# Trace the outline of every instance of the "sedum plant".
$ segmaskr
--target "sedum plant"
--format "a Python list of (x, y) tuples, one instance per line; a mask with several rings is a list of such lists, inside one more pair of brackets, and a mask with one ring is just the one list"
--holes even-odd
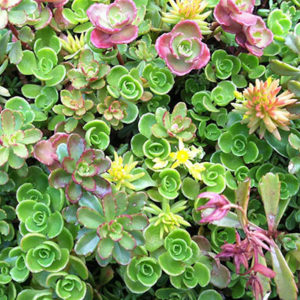
[[(58, 145), (57, 149), (55, 149), (51, 141), (43, 141), (36, 145), (35, 152), (35, 157), (41, 161), (45, 162), (48, 158), (44, 156), (50, 155), (57, 164), (51, 172), (49, 176), (49, 183), (56, 188), (65, 188), (67, 199), (71, 202), (78, 202), (80, 199), (84, 191), (90, 191), (99, 196), (103, 196), (111, 191), (110, 187), (107, 181), (99, 175), (103, 173), (109, 168), (110, 163), (101, 150), (87, 149), (85, 140), (77, 134), (71, 134), (64, 137), (64, 141)], [(48, 161), (48, 166), (52, 163)]]
[(194, 263), (198, 260), (200, 255), (200, 251), (197, 244), (194, 242), (186, 231), (181, 229), (177, 229), (172, 232), (165, 238), (164, 243), (165, 252), (160, 255), (158, 259), (160, 265), (163, 271), (172, 276), (176, 276), (180, 275), (185, 272), (186, 268)]
[(267, 130), (271, 133), (279, 140), (281, 139), (278, 129), (289, 130), (290, 119), (297, 118), (299, 117), (293, 115), (285, 108), (288, 106), (296, 103), (298, 99), (294, 99), (294, 94), (288, 91), (285, 91), (281, 94), (277, 96), (281, 88), (277, 79), (273, 81), (270, 77), (266, 82), (256, 80), (255, 86), (251, 85), (243, 93), (243, 95), (237, 94), (238, 100), (241, 102), (233, 104), (235, 110), (244, 116), (243, 123), (246, 123), (250, 130), (249, 131), (250, 134), (258, 130), (260, 138), (262, 138)]
[(150, 289), (157, 281), (160, 277), (162, 272), (159, 264), (156, 259), (149, 257), (142, 257), (138, 258), (134, 257), (126, 269), (126, 272), (124, 278), (124, 280), (128, 288), (134, 293), (143, 293)]
[(107, 5), (101, 3), (90, 6), (87, 11), (87, 15), (92, 23), (96, 28), (92, 31), (91, 36), (91, 41), (95, 47), (100, 48), (110, 48), (117, 44), (123, 44), (131, 42), (137, 38), (138, 31), (138, 27), (133, 24), (137, 14), (137, 10), (134, 1), (130, 0), (116, 0), (113, 4)]
[[(6, 109), (1, 112), (0, 127), (0, 139), (1, 143), (0, 148), (0, 166), (5, 167), (10, 167), (15, 169), (19, 169), (24, 166), (26, 160), (31, 154), (33, 150), (32, 145), (39, 141), (42, 137), (42, 132), (38, 129), (31, 125), (24, 124), (24, 119), (21, 113), (17, 111), (15, 111), (8, 109)], [(8, 174), (1, 170), (1, 185), (6, 184), (8, 180)]]
[(300, 204), (298, 195), (300, 186), (299, 57), (300, 51), (299, 0), (28, 0), (0, 0), (0, 300), (129, 300), (148, 299), (175, 300), (269, 299), (296, 300), (298, 296), (298, 282), (300, 266)]
[(131, 260), (131, 252), (138, 246), (144, 243), (142, 232), (146, 227), (148, 223), (147, 217), (140, 212), (145, 204), (146, 196), (144, 193), (134, 193), (129, 196), (122, 192), (118, 192), (113, 195), (111, 194), (107, 195), (100, 201), (94, 196), (86, 194), (81, 201), (81, 206), (77, 212), (77, 216), (78, 220), (84, 227), (83, 231), (75, 246), (76, 254), (87, 255), (95, 251), (97, 261), (100, 266), (105, 266), (113, 260), (123, 265), (127, 265)]
[(182, 76), (194, 69), (200, 69), (206, 65), (210, 58), (210, 53), (208, 47), (201, 41), (202, 37), (201, 31), (197, 23), (193, 21), (185, 20), (187, 21), (182, 21), (175, 26), (170, 33), (162, 34), (157, 40), (155, 46), (158, 53), (161, 58), (164, 59), (169, 69), (176, 75)]
[(157, 109), (155, 116), (155, 123), (151, 129), (154, 136), (158, 138), (166, 138), (170, 140), (170, 141), (174, 141), (174, 139), (181, 139), (186, 142), (191, 141), (195, 135), (196, 127), (192, 122), (191, 118), (187, 117), (187, 110), (186, 106), (183, 102), (179, 102), (174, 108), (171, 114), (165, 109)]

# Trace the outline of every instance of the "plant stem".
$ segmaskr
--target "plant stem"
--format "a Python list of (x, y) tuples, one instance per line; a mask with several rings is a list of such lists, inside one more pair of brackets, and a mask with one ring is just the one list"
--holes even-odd
[(120, 65), (124, 65), (124, 61), (117, 47), (117, 45), (114, 45), (114, 49), (117, 49), (118, 51), (117, 58), (120, 64)]
[(19, 33), (15, 27), (14, 25), (9, 22), (8, 21), (8, 26), (10, 30), (17, 40), (20, 40), (23, 47), (24, 46), (26, 49), (31, 50), (33, 49), (28, 45), (28, 44), (24, 42), (19, 39)]

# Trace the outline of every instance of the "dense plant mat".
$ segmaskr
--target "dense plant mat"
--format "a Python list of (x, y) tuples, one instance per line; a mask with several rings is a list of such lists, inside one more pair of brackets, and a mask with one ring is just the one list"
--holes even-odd
[(300, 257), (300, 200), (298, 196), (300, 175), (300, 24), (300, 0), (0, 0), (0, 300), (120, 300), (151, 299), (174, 300), (271, 299), (298, 300)]

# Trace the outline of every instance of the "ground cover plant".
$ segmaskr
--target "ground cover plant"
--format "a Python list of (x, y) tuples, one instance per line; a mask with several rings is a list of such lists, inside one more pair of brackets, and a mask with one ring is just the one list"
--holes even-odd
[(175, 300), (270, 299), (297, 300), (300, 286), (300, 199), (299, 195), (300, 175), (300, 0), (0, 0), (0, 300), (139, 300)]

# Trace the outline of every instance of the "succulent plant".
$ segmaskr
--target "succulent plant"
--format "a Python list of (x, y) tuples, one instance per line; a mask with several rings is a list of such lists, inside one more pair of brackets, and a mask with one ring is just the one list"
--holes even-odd
[(211, 32), (209, 28), (208, 23), (204, 20), (211, 14), (211, 10), (205, 11), (208, 3), (206, 1), (198, 0), (194, 0), (190, 1), (186, 0), (171, 0), (167, 1), (171, 4), (171, 8), (169, 8), (167, 12), (163, 12), (162, 21), (171, 24), (176, 24), (183, 20), (191, 20), (196, 22), (199, 26), (203, 34), (208, 34)]
[(60, 271), (65, 268), (68, 262), (69, 258), (69, 250), (66, 248), (61, 248), (59, 245), (52, 241), (47, 240), (46, 236), (42, 234), (36, 233), (29, 233), (22, 238), (21, 244), (21, 248), (26, 254), (25, 260), (27, 268), (33, 273), (37, 273), (43, 271), (52, 272), (56, 272)]
[(78, 39), (78, 36), (77, 35), (73, 36), (73, 35), (69, 33), (66, 35), (62, 35), (60, 39), (60, 42), (62, 46), (62, 49), (66, 51), (70, 55), (66, 55), (65, 58), (66, 59), (76, 58), (80, 57), (81, 50), (82, 51), (83, 51), (85, 43), (85, 35), (83, 34), (82, 33)]
[(111, 162), (111, 165), (107, 172), (103, 176), (105, 179), (114, 184), (116, 189), (119, 190), (129, 189), (134, 190), (139, 190), (153, 185), (153, 182), (144, 168), (136, 168), (138, 161), (133, 161), (133, 155), (129, 154), (129, 155), (123, 158), (118, 156), (119, 155), (114, 151), (114, 161)]
[(241, 64), (240, 59), (232, 55), (228, 55), (225, 50), (217, 50), (215, 51), (214, 51), (211, 58), (211, 62), (209, 62), (205, 68), (205, 73), (208, 80), (215, 82), (217, 78), (223, 80), (228, 78), (233, 75), (237, 75), (239, 72), (241, 68)]
[(188, 142), (192, 140), (195, 136), (196, 126), (192, 122), (192, 121), (187, 115), (187, 109), (185, 103), (181, 102), (174, 107), (172, 114), (165, 109), (157, 109), (155, 114), (156, 124), (153, 125), (151, 130), (154, 136), (158, 138), (166, 138), (171, 141), (172, 140), (181, 138), (184, 142)]
[(87, 15), (92, 23), (96, 28), (92, 31), (91, 36), (91, 41), (95, 47), (100, 48), (110, 48), (117, 44), (124, 44), (129, 43), (136, 39), (138, 34), (138, 27), (133, 24), (137, 14), (137, 10), (134, 1), (130, 0), (116, 0), (113, 4), (107, 5), (101, 3), (97, 4), (93, 4), (87, 11)]
[(273, 134), (279, 141), (281, 138), (278, 128), (289, 131), (290, 120), (298, 117), (292, 114), (285, 108), (297, 102), (297, 99), (294, 99), (294, 94), (286, 90), (278, 96), (277, 95), (281, 89), (278, 80), (273, 80), (270, 78), (265, 82), (257, 80), (254, 87), (251, 83), (248, 88), (244, 90), (243, 95), (237, 94), (240, 103), (231, 104), (235, 107), (235, 111), (239, 112), (244, 117), (242, 122), (247, 124), (250, 134), (258, 130), (260, 138), (263, 138), (266, 130)]
[(100, 102), (97, 106), (97, 111), (101, 114), (102, 114), (104, 119), (110, 123), (112, 127), (116, 129), (120, 129), (123, 128), (122, 120), (127, 117), (127, 112), (126, 110), (128, 106), (128, 105), (120, 100), (117, 100), (110, 96), (107, 96), (101, 99), (100, 98)]
[(249, 136), (247, 127), (237, 123), (232, 126), (224, 133), (220, 136), (218, 140), (218, 144), (222, 152), (227, 153), (231, 153), (236, 156), (243, 157), (245, 163), (247, 164), (255, 162), (259, 155), (259, 150), (254, 141), (252, 141), (250, 136)]
[(88, 88), (95, 89), (100, 89), (105, 86), (105, 82), (104, 77), (110, 72), (110, 67), (106, 64), (100, 63), (94, 59), (94, 55), (92, 51), (88, 49), (84, 49), (86, 50), (81, 51), (79, 61), (76, 69), (72, 69), (66, 74), (72, 83), (72, 86), (76, 89), (84, 89)]
[(55, 86), (64, 80), (66, 74), (66, 70), (65, 66), (61, 65), (62, 64), (57, 65), (58, 61), (57, 53), (52, 48), (47, 47), (39, 49), (36, 53), (28, 50), (23, 51), (23, 57), (21, 62), (17, 65), (18, 69), (22, 74), (27, 75), (33, 75), (39, 80), (46, 83), (47, 86)]
[(12, 267), (10, 270), (10, 274), (12, 278), (12, 280), (21, 283), (21, 282), (25, 282), (29, 276), (30, 272), (26, 265), (25, 260), (25, 254), (20, 247), (20, 245), (9, 250), (8, 257), (9, 260)]
[(125, 265), (131, 261), (131, 252), (138, 246), (144, 243), (142, 232), (148, 224), (147, 217), (141, 213), (146, 201), (146, 195), (143, 193), (134, 193), (128, 196), (123, 192), (119, 192), (113, 195), (108, 193), (100, 202), (95, 196), (84, 196), (81, 207), (78, 209), (77, 214), (78, 221), (84, 226), (84, 230), (76, 244), (75, 251), (81, 255), (86, 255), (93, 252), (96, 248), (96, 257), (97, 261), (101, 266), (105, 266), (114, 259), (120, 264)]
[(32, 145), (38, 142), (42, 137), (42, 132), (38, 129), (31, 125), (25, 126), (23, 117), (21, 113), (8, 109), (6, 109), (1, 112), (1, 118), (0, 122), (1, 126), (0, 131), (0, 139), (1, 143), (0, 150), (0, 166), (3, 166), (7, 164), (11, 167), (15, 169), (19, 169), (25, 164), (25, 160), (30, 156), (33, 149)]
[(273, 35), (271, 31), (267, 28), (262, 18), (252, 14), (254, 7), (255, 1), (251, 0), (244, 0), (240, 1), (236, 0), (221, 0), (216, 6), (214, 11), (214, 15), (217, 21), (222, 27), (224, 31), (231, 33), (236, 34), (236, 42), (241, 46), (248, 49), (248, 51), (257, 56), (262, 56), (264, 48), (268, 46), (273, 40)]
[(161, 273), (161, 268), (156, 259), (151, 257), (139, 257), (141, 258), (134, 257), (126, 268), (124, 279), (127, 287), (134, 293), (143, 293), (150, 289), (157, 281), (160, 277), (162, 272)]
[(59, 273), (54, 273), (50, 274), (47, 278), (47, 285), (52, 288), (61, 299), (65, 300), (69, 299), (80, 300), (84, 299), (85, 296), (87, 291), (86, 283), (77, 276), (72, 274), (69, 274), (65, 272), (57, 272)]
[(180, 229), (176, 229), (167, 236), (164, 241), (164, 247), (166, 251), (159, 256), (158, 260), (160, 265), (164, 272), (172, 276), (176, 276), (180, 275), (184, 273), (187, 267), (193, 264), (198, 260), (200, 255), (200, 251), (198, 246), (191, 238), (187, 231)]
[(112, 97), (116, 98), (122, 97), (127, 100), (134, 101), (139, 100), (142, 96), (144, 91), (142, 83), (140, 79), (140, 76), (137, 69), (133, 69), (129, 72), (126, 68), (120, 65), (121, 66), (116, 66), (112, 68), (110, 72), (107, 76), (107, 81), (108, 85), (107, 87), (108, 91)]
[(104, 121), (100, 120), (94, 120), (89, 122), (84, 125), (83, 129), (86, 130), (85, 138), (88, 146), (92, 147), (97, 149), (104, 150), (109, 146), (110, 138), (109, 139), (110, 132), (110, 128)]
[(109, 160), (105, 158), (104, 154), (101, 150), (87, 149), (85, 140), (77, 134), (72, 134), (70, 135), (61, 135), (63, 139), (55, 150), (53, 143), (57, 142), (57, 139), (42, 142), (36, 145), (35, 152), (35, 157), (39, 160), (49, 165), (56, 163), (56, 166), (52, 169), (49, 177), (49, 181), (52, 186), (56, 188), (65, 188), (67, 199), (72, 202), (79, 202), (84, 190), (90, 191), (99, 196), (102, 197), (111, 191), (110, 184), (99, 175), (103, 173), (111, 166)]
[[(62, 208), (64, 201), (64, 197), (62, 197), (60, 193), (55, 190), (48, 187), (47, 191), (44, 195), (39, 191), (33, 188), (33, 185), (30, 183), (24, 183), (18, 190), (17, 195), (17, 199), (19, 203), (16, 209), (17, 215), (20, 221), (20, 231), (22, 235), (24, 235), (30, 232), (35, 233), (40, 233), (45, 235), (50, 238), (53, 238), (60, 234), (63, 228), (64, 224), (63, 219), (59, 211), (53, 211), (56, 209)], [(62, 200), (60, 204), (59, 201), (60, 197)], [(55, 196), (55, 200), (51, 198)], [(51, 210), (50, 204), (53, 208)]]
[(190, 224), (178, 213), (183, 211), (187, 208), (186, 201), (178, 201), (170, 206), (169, 202), (163, 200), (162, 209), (153, 203), (150, 204), (144, 208), (145, 211), (151, 213), (152, 217), (149, 219), (150, 225), (145, 229), (144, 235), (146, 242), (145, 246), (151, 253), (163, 245), (163, 241), (165, 236), (174, 230), (183, 226), (190, 226)]
[(161, 95), (168, 93), (172, 88), (174, 84), (174, 79), (172, 73), (166, 68), (160, 68), (151, 64), (148, 64), (144, 69), (143, 73), (143, 77), (147, 80), (147, 84), (148, 84), (151, 91), (156, 94)]
[(206, 286), (209, 282), (211, 277), (210, 276), (210, 269), (204, 264), (197, 262), (192, 266), (187, 266), (184, 272), (184, 273), (181, 274), (177, 276), (172, 276), (170, 277), (170, 281), (173, 286), (178, 289), (188, 289), (195, 288), (198, 284), (202, 287)]
[(182, 76), (194, 69), (200, 69), (206, 65), (210, 58), (210, 53), (207, 45), (201, 42), (202, 36), (201, 31), (197, 23), (193, 21), (185, 20), (187, 21), (182, 21), (175, 26), (170, 33), (162, 34), (157, 40), (155, 46), (158, 53), (161, 58), (164, 59), (169, 69), (176, 75)]
[(77, 120), (83, 119), (85, 122), (94, 118), (93, 114), (89, 111), (93, 108), (94, 105), (93, 101), (89, 99), (85, 99), (83, 94), (80, 91), (76, 90), (62, 90), (61, 93), (61, 100), (62, 104), (55, 105), (52, 110), (57, 114), (64, 115), (68, 117), (72, 117)]

